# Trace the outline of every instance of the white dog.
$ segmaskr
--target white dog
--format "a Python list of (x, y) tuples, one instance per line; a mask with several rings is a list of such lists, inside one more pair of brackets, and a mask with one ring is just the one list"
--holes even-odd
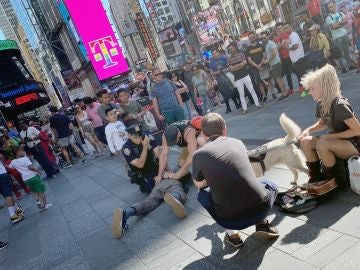
[[(278, 164), (282, 164), (286, 165), (293, 174), (294, 178), (291, 183), (295, 185), (297, 184), (298, 176), (299, 171), (307, 173), (306, 160), (301, 150), (294, 144), (290, 144), (286, 146), (278, 149), (272, 150), (268, 152), (260, 158), (263, 159), (263, 167), (260, 162), (251, 162), (254, 171), (257, 177), (263, 176), (266, 170), (269, 170), (273, 166)], [(265, 148), (269, 149), (278, 146), (286, 144), (288, 142), (296, 140), (297, 136), (301, 133), (301, 128), (294, 122), (283, 113), (280, 117), (279, 120), (282, 127), (287, 134), (286, 137), (277, 139), (270, 142), (262, 146), (261, 145), (261, 149)]]

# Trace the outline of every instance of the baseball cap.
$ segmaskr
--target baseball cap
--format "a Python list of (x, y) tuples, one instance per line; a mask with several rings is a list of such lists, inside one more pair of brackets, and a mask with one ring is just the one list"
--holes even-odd
[(164, 132), (164, 134), (166, 141), (168, 145), (169, 146), (173, 146), (177, 143), (177, 139), (178, 131), (177, 127), (173, 125), (168, 125), (170, 126), (167, 126)]
[(317, 24), (312, 25), (308, 30), (310, 31), (315, 30), (320, 30), (320, 26)]
[(126, 128), (126, 132), (129, 134), (134, 135), (140, 135), (144, 134), (142, 132), (142, 126), (137, 124), (133, 124)]

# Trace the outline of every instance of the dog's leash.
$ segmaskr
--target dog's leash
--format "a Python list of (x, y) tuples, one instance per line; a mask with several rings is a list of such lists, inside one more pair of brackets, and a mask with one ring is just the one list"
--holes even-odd
[(292, 140), (294, 141), (289, 141), (285, 143), (269, 148), (265, 145), (260, 146), (252, 150), (248, 151), (248, 156), (249, 158), (258, 157), (262, 155), (267, 153), (268, 152), (284, 148), (288, 146), (289, 145), (294, 144), (299, 142), (296, 140)]
[(260, 146), (252, 150), (248, 151), (248, 156), (250, 160), (250, 162), (256, 162), (260, 163), (263, 173), (264, 175), (266, 171), (266, 167), (264, 161), (265, 157), (268, 152), (284, 148), (292, 144), (298, 143), (298, 141), (292, 140), (294, 141), (289, 141), (285, 143), (269, 148), (265, 145)]

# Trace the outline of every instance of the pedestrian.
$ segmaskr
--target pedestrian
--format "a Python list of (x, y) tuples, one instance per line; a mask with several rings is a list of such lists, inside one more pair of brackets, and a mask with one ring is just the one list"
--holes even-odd
[(72, 127), (72, 122), (68, 116), (63, 114), (59, 113), (58, 109), (54, 106), (50, 106), (49, 110), (51, 113), (50, 119), (49, 117), (50, 126), (55, 136), (58, 140), (58, 142), (61, 148), (66, 161), (64, 168), (68, 168), (72, 166), (72, 164), (68, 148), (71, 147), (76, 153), (83, 163), (88, 162), (85, 158), (84, 154), (79, 148), (76, 143), (75, 138), (73, 134)]
[(148, 136), (144, 134), (140, 125), (136, 124), (129, 126), (126, 130), (128, 137), (122, 148), (122, 153), (126, 160), (130, 168), (130, 174), (131, 180), (137, 183), (140, 187), (141, 192), (147, 193), (149, 194), (155, 186), (155, 177), (157, 176), (158, 172), (159, 165), (158, 160), (160, 156), (161, 151), (155, 140), (152, 136)]
[(197, 104), (196, 97), (193, 86), (192, 79), (193, 75), (192, 70), (193, 63), (191, 58), (188, 58), (183, 68), (183, 71), (180, 77), (183, 82), (187, 85), (189, 91), (189, 95), (191, 99), (193, 105), (195, 109), (199, 115), (202, 115), (202, 107)]
[(278, 231), (268, 222), (267, 217), (272, 207), (278, 193), (278, 189), (276, 185), (268, 180), (258, 181), (253, 171), (247, 154), (247, 150), (244, 144), (240, 141), (226, 136), (226, 126), (225, 121), (222, 116), (216, 113), (208, 113), (202, 121), (202, 131), (207, 141), (207, 143), (196, 151), (193, 156), (193, 171), (194, 185), (199, 189), (198, 196), (198, 200), (202, 206), (206, 209), (215, 221), (226, 230), (224, 241), (230, 244), (234, 247), (239, 247), (244, 244), (239, 233), (236, 233), (232, 230), (241, 230), (256, 225), (256, 235), (265, 239), (271, 239), (279, 236)]
[[(263, 61), (265, 60), (266, 56), (263, 44), (261, 44), (257, 40), (256, 36), (254, 32), (250, 32), (248, 38), (249, 36), (250, 43), (247, 47), (246, 52), (247, 59), (250, 66), (255, 79), (255, 82), (258, 86), (260, 90), (262, 96), (259, 102), (264, 104), (267, 100), (267, 96), (265, 90), (265, 85), (264, 81), (266, 81), (273, 91), (272, 81), (270, 74), (269, 69), (267, 65), (263, 65)], [(271, 96), (275, 99), (276, 97), (274, 91)]]
[(40, 137), (40, 131), (33, 127), (28, 125), (28, 122), (24, 121), (21, 121), (18, 123), (21, 130), (20, 137), (25, 144), (28, 153), (32, 154), (34, 158), (41, 166), (44, 170), (48, 178), (52, 178), (56, 176), (56, 172), (50, 161), (46, 155), (44, 149), (41, 144)]
[(105, 133), (109, 149), (112, 155), (120, 157), (120, 161), (123, 166), (126, 170), (127, 172), (128, 168), (126, 161), (121, 153), (122, 148), (128, 138), (126, 132), (126, 128), (123, 122), (119, 121), (118, 118), (118, 110), (109, 108), (105, 110), (107, 121), (108, 123), (105, 128)]
[(267, 32), (262, 32), (262, 39), (265, 46), (265, 50), (266, 58), (262, 60), (262, 65), (266, 65), (265, 66), (269, 65), (272, 75), (280, 90), (282, 94), (283, 95), (276, 100), (280, 101), (286, 99), (289, 95), (286, 91), (284, 82), (282, 76), (282, 66), (281, 59), (280, 59), (278, 51), (277, 46), (273, 41), (269, 39), (269, 33)]
[(44, 184), (39, 175), (41, 173), (38, 169), (34, 168), (31, 161), (26, 155), (24, 149), (20, 147), (16, 151), (16, 158), (9, 164), (9, 168), (15, 169), (19, 171), (22, 177), (26, 184), (35, 195), (37, 202), (37, 207), (41, 210), (47, 209), (53, 205), (47, 202), (46, 197), (44, 193), (46, 189)]
[(348, 22), (345, 18), (345, 15), (341, 12), (336, 12), (336, 7), (334, 3), (329, 3), (327, 7), (328, 7), (329, 14), (326, 18), (326, 24), (330, 27), (332, 39), (333, 39), (334, 43), (340, 51), (342, 56), (340, 59), (340, 64), (342, 69), (342, 73), (346, 73), (347, 69), (351, 70), (356, 68), (353, 66), (349, 51), (350, 42), (349, 37), (347, 31), (345, 27)]
[(125, 232), (128, 228), (127, 222), (130, 217), (135, 216), (143, 216), (149, 213), (155, 209), (164, 201), (172, 208), (173, 212), (178, 218), (182, 219), (186, 218), (186, 210), (183, 204), (185, 203), (187, 198), (183, 188), (181, 184), (178, 180), (170, 179), (165, 179), (156, 185), (149, 195), (143, 200), (131, 206), (124, 209), (120, 208), (116, 208), (113, 215), (112, 232), (114, 237), (118, 239), (122, 237), (124, 230)]
[(184, 112), (182, 108), (182, 100), (179, 92), (175, 84), (168, 79), (164, 79), (163, 75), (160, 70), (161, 69), (155, 68), (152, 73), (154, 80), (151, 91), (153, 106), (154, 106), (155, 116), (161, 121), (165, 120), (168, 125), (174, 122), (180, 121), (185, 119)]
[(301, 95), (301, 97), (304, 97), (308, 95), (307, 91), (304, 91), (304, 87), (301, 84), (301, 79), (306, 72), (305, 61), (305, 55), (304, 51), (303, 44), (298, 34), (294, 31), (293, 30), (292, 25), (289, 23), (285, 23), (284, 28), (285, 31), (289, 34), (289, 38), (285, 43), (288, 47), (289, 51), (289, 55), (292, 62), (293, 68), (297, 76), (299, 83), (299, 90), (298, 90)]
[(146, 131), (150, 130), (150, 127), (146, 125), (144, 118), (143, 118), (146, 114), (146, 110), (140, 105), (138, 101), (132, 100), (129, 99), (129, 94), (128, 89), (123, 89), (119, 91), (117, 95), (120, 103), (120, 108), (124, 111), (124, 115), (123, 120), (125, 125), (129, 127), (130, 126), (134, 124), (136, 124), (141, 125), (143, 130)]
[(311, 62), (314, 69), (320, 68), (326, 64), (327, 62), (327, 58), (330, 57), (330, 45), (328, 40), (326, 36), (320, 30), (320, 26), (316, 24), (315, 24), (309, 28), (310, 36), (311, 37), (310, 42), (310, 50), (311, 54), (307, 57), (309, 57)]
[(179, 79), (177, 74), (175, 73), (171, 73), (169, 78), (176, 86), (180, 94), (183, 104), (183, 108), (182, 108), (185, 113), (185, 118), (189, 120), (191, 120), (192, 116), (191, 101), (190, 94), (187, 86), (183, 81)]
[(312, 21), (319, 25), (323, 25), (324, 22), (321, 9), (321, 0), (310, 0), (307, 5), (307, 8), (310, 15)]
[(274, 41), (277, 45), (283, 69), (283, 73), (282, 76), (286, 76), (288, 88), (288, 92), (289, 94), (293, 94), (294, 90), (292, 76), (293, 71), (292, 62), (289, 55), (289, 48), (287, 40), (289, 40), (289, 35), (284, 29), (284, 25), (286, 25), (282, 22), (277, 22), (276, 25), (277, 36), (275, 37)]
[(209, 111), (214, 111), (215, 109), (213, 105), (212, 101), (208, 95), (208, 83), (209, 77), (208, 79), (208, 74), (198, 66), (193, 66), (192, 69), (193, 74), (192, 81), (194, 89), (195, 92), (197, 97), (201, 99), (202, 104), (202, 108), (203, 114), (205, 114)]
[(74, 110), (75, 108), (75, 118), (79, 127), (79, 129), (84, 138), (88, 140), (95, 150), (95, 156), (102, 155), (106, 154), (103, 147), (100, 143), (96, 136), (92, 122), (90, 120), (88, 115), (85, 110), (81, 109), (83, 108), (78, 105), (75, 105)]
[(356, 11), (355, 16), (353, 23), (354, 30), (353, 30), (354, 48), (354, 52), (356, 52), (357, 58), (357, 73), (360, 73), (360, 6), (359, 6)]
[(249, 73), (248, 65), (246, 57), (244, 53), (238, 52), (236, 44), (233, 43), (228, 46), (228, 48), (231, 54), (228, 61), (229, 70), (233, 73), (234, 77), (235, 85), (239, 92), (241, 103), (243, 109), (242, 113), (243, 115), (247, 113), (247, 104), (245, 98), (245, 94), (244, 87), (246, 86), (252, 97), (255, 103), (258, 108), (263, 108), (263, 104), (260, 104), (252, 83)]
[(158, 174), (155, 179), (156, 182), (158, 182), (162, 179), (168, 163), (168, 155), (171, 147), (176, 145), (181, 148), (181, 151), (178, 160), (178, 170), (174, 172), (169, 174), (169, 178), (174, 179), (179, 179), (189, 175), (189, 169), (192, 163), (192, 156), (198, 146), (197, 138), (200, 133), (192, 126), (190, 121), (183, 120), (185, 121), (176, 122), (166, 127), (162, 136), (162, 145), (161, 154), (159, 160), (159, 169)]
[(105, 137), (103, 129), (103, 122), (97, 111), (98, 111), (98, 108), (102, 105), (98, 102), (97, 102), (95, 98), (86, 97), (84, 100), (84, 103), (86, 107), (86, 112), (90, 121), (91, 121), (94, 128), (94, 132), (97, 139), (98, 139), (98, 143), (101, 147), (105, 153), (106, 138)]
[(221, 55), (217, 49), (212, 50), (212, 56), (210, 60), (209, 68), (213, 77), (214, 75), (216, 80), (218, 89), (222, 96), (224, 100), (226, 107), (226, 114), (230, 113), (231, 111), (229, 100), (232, 99), (234, 103), (236, 108), (239, 109), (240, 105), (238, 101), (235, 96), (234, 87), (231, 81), (226, 74), (227, 70), (228, 72), (227, 65), (228, 60), (225, 55)]
[(8, 208), (11, 223), (14, 224), (20, 221), (24, 218), (23, 214), (23, 210), (16, 205), (13, 198), (12, 187), (11, 179), (5, 167), (6, 165), (3, 164), (4, 156), (0, 154), (0, 192), (1, 194), (5, 199), (6, 204)]
[[(316, 123), (307, 128), (299, 135), (300, 145), (305, 155), (309, 172), (309, 183), (318, 182), (324, 180), (331, 180), (336, 178), (336, 158), (347, 159), (353, 156), (358, 156), (360, 152), (360, 125), (352, 107), (348, 100), (341, 95), (340, 83), (335, 68), (327, 63), (323, 68), (319, 69), (303, 78), (303, 82), (306, 87), (310, 89), (310, 93), (317, 104), (315, 114), (318, 119)], [(311, 135), (322, 130), (329, 130), (329, 134), (324, 134), (320, 136)], [(339, 186), (344, 183), (337, 183)]]

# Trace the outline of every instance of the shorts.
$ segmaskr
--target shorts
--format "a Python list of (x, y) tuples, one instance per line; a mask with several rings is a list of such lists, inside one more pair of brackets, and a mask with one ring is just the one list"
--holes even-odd
[(62, 138), (60, 138), (59, 137), (58, 142), (60, 146), (61, 147), (65, 147), (69, 146), (73, 144), (75, 144), (75, 139), (74, 135), (70, 135), (70, 136)]
[(280, 62), (276, 64), (271, 66), (271, 71), (274, 78), (280, 78), (278, 77), (282, 78), (282, 63)]
[(3, 173), (5, 174), (0, 174), (0, 192), (3, 196), (4, 198), (11, 197), (12, 197), (12, 185), (10, 175), (9, 177), (8, 173)]
[(265, 68), (264, 68), (258, 72), (261, 80), (269, 80), (271, 78), (269, 69), (267, 67)]
[(40, 176), (37, 175), (25, 181), (26, 185), (29, 187), (32, 192), (37, 193), (44, 193), (46, 189), (44, 184), (40, 177)]

